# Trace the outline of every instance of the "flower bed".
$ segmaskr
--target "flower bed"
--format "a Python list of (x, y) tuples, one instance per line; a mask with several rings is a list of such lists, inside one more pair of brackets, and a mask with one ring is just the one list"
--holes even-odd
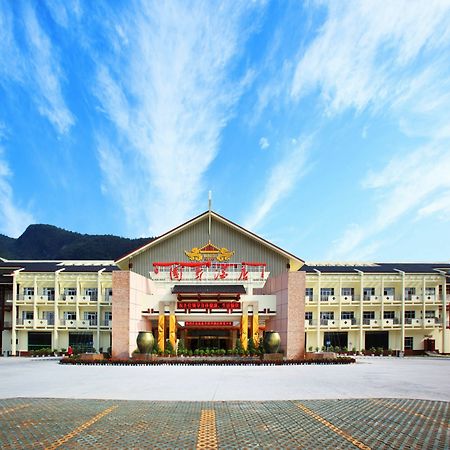
[(350, 357), (340, 357), (333, 359), (309, 360), (302, 359), (280, 360), (269, 361), (256, 358), (210, 358), (212, 357), (204, 358), (199, 357), (187, 358), (174, 357), (170, 358), (158, 358), (154, 360), (111, 359), (92, 361), (83, 360), (74, 357), (70, 358), (65, 358), (61, 359), (60, 364), (78, 365), (112, 365), (125, 366), (144, 365), (148, 366), (165, 365), (169, 365), (173, 366), (177, 365), (190, 366), (206, 365), (223, 366), (267, 366), (290, 365), (323, 365), (350, 364), (355, 362), (355, 359)]

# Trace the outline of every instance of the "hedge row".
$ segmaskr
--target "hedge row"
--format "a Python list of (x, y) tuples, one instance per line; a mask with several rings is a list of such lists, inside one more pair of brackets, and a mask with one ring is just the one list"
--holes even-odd
[(350, 357), (340, 357), (335, 359), (309, 360), (297, 359), (274, 361), (269, 361), (254, 359), (220, 359), (214, 360), (202, 358), (195, 358), (186, 360), (171, 358), (159, 358), (155, 360), (146, 360), (142, 361), (127, 359), (111, 359), (92, 361), (83, 360), (76, 358), (64, 358), (60, 360), (60, 364), (79, 365), (103, 365), (126, 366), (157, 366), (161, 365), (180, 366), (258, 366), (300, 365), (325, 365), (348, 364), (355, 363), (355, 359)]

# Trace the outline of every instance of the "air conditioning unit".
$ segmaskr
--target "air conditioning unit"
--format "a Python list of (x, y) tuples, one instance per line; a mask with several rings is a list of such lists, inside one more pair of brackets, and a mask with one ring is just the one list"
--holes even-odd
[(393, 326), (394, 324), (394, 319), (383, 319), (383, 325), (388, 326)]
[(69, 327), (74, 327), (74, 329), (77, 325), (77, 321), (72, 319), (66, 319), (65, 321), (65, 325)]
[(327, 321), (327, 325), (330, 326), (335, 326), (336, 324), (336, 320), (332, 319), (330, 319)]
[(370, 297), (370, 301), (371, 301), (375, 302), (380, 300), (380, 297), (376, 295), (371, 295)]
[(39, 295), (38, 298), (39, 301), (43, 301), (47, 302), (48, 300), (48, 295)]
[(34, 295), (25, 295), (24, 298), (25, 301), (33, 301), (34, 299)]
[(345, 296), (341, 296), (341, 302), (351, 302), (353, 297), (351, 295), (347, 295)]
[(328, 302), (335, 302), (337, 301), (337, 297), (333, 295), (329, 295), (331, 296), (328, 296)]
[(411, 324), (414, 325), (421, 325), (421, 319), (419, 319), (415, 318), (411, 320)]
[(435, 302), (435, 295), (426, 295), (425, 298), (426, 301), (431, 302)]
[(435, 319), (436, 318), (425, 318), (424, 321), (424, 325), (432, 325), (434, 326), (436, 322)]
[(370, 319), (370, 326), (378, 326), (380, 323), (379, 319)]
[(388, 302), (393, 302), (394, 300), (394, 296), (392, 295), (386, 295), (383, 297), (383, 301)]
[(421, 301), (421, 296), (417, 295), (412, 295), (412, 301), (417, 302)]
[(83, 295), (79, 297), (79, 302), (89, 302), (90, 300), (90, 295)]
[(23, 321), (23, 325), (28, 327), (33, 326), (34, 326), (34, 320), (32, 319), (24, 319)]

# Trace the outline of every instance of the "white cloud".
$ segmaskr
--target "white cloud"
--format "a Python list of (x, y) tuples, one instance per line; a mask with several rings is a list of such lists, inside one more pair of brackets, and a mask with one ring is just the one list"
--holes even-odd
[(244, 222), (245, 227), (251, 229), (256, 229), (267, 216), (278, 202), (289, 194), (295, 186), (299, 179), (303, 177), (307, 170), (307, 151), (311, 143), (311, 138), (295, 140), (291, 144), (294, 148), (289, 148), (286, 153), (272, 169), (263, 192), (257, 199)]
[[(203, 177), (217, 153), (221, 132), (233, 112), (233, 108), (251, 78), (251, 72), (242, 74), (230, 82), (234, 74), (235, 64), (248, 33), (242, 25), (249, 7), (245, 4), (223, 4), (217, 7), (214, 3), (195, 3), (195, 7), (184, 2), (152, 3), (138, 3), (132, 15), (110, 20), (119, 22), (113, 29), (115, 34), (120, 29), (122, 47), (116, 48), (116, 59), (112, 64), (108, 61), (99, 64), (97, 82), (94, 88), (102, 109), (114, 125), (120, 142), (119, 158), (112, 154), (116, 161), (127, 162), (118, 169), (124, 176), (111, 183), (109, 173), (103, 171), (108, 191), (114, 193), (125, 212), (130, 225), (142, 234), (159, 233), (186, 219), (194, 212), (203, 189)], [(110, 154), (107, 146), (99, 151), (102, 169)], [(126, 205), (130, 198), (134, 209), (139, 212), (139, 217)], [(137, 184), (141, 185), (138, 191), (131, 187)], [(137, 197), (133, 198), (130, 189)]]
[[(390, 162), (380, 169), (368, 171), (361, 186), (374, 194), (373, 199), (367, 199), (368, 219), (364, 222), (349, 224), (340, 237), (334, 242), (328, 258), (354, 258), (360, 255), (368, 256), (377, 251), (382, 241), (382, 233), (408, 216), (419, 217), (434, 214), (445, 216), (447, 202), (441, 196), (450, 186), (450, 160), (448, 136), (450, 117), (450, 74), (448, 62), (450, 47), (450, 3), (437, 0), (426, 3), (407, 1), (385, 2), (381, 8), (378, 1), (369, 0), (364, 2), (355, 1), (326, 3), (327, 16), (316, 37), (302, 54), (296, 68), (291, 88), (292, 99), (299, 100), (314, 91), (320, 92), (324, 114), (329, 117), (350, 110), (374, 116), (387, 116), (397, 124), (401, 132), (412, 138), (425, 138), (425, 144), (409, 152), (394, 151)], [(363, 130), (362, 137), (367, 138), (367, 125)]]
[(74, 117), (66, 105), (62, 94), (61, 81), (63, 74), (56, 55), (56, 51), (49, 38), (40, 26), (34, 10), (30, 4), (26, 4), (24, 11), (24, 21), (26, 34), (30, 48), (30, 66), (27, 73), (33, 81), (32, 95), (37, 105), (40, 114), (46, 117), (60, 134), (66, 133), (74, 123)]
[(449, 143), (438, 142), (433, 144), (428, 144), (409, 154), (394, 156), (385, 167), (377, 172), (369, 172), (365, 177), (363, 186), (367, 189), (373, 190), (376, 195), (372, 213), (370, 219), (364, 224), (351, 223), (340, 237), (335, 241), (329, 253), (328, 258), (333, 259), (339, 258), (356, 259), (361, 252), (370, 257), (366, 249), (370, 247), (373, 252), (379, 247), (366, 243), (372, 241), (381, 233), (401, 220), (415, 220), (432, 215), (437, 215), (445, 220), (450, 218), (450, 160)]
[[(328, 4), (328, 16), (318, 36), (308, 48), (297, 65), (291, 91), (293, 96), (298, 98), (317, 88), (319, 89), (328, 112), (335, 113), (351, 107), (359, 111), (370, 106), (378, 108), (405, 96), (404, 101), (417, 93), (408, 89), (415, 75), (413, 64), (419, 55), (426, 58), (428, 51), (445, 48), (449, 39), (450, 2), (437, 0), (427, 2), (426, 7), (422, 2), (405, 0), (393, 2), (384, 2), (382, 8), (377, 0), (364, 1), (332, 2)], [(441, 54), (442, 58), (447, 60), (446, 54)]]
[(265, 149), (269, 147), (270, 146), (269, 141), (266, 137), (261, 137), (260, 141), (259, 139), (259, 144), (261, 149)]
[(4, 151), (0, 146), (0, 229), (1, 233), (11, 237), (16, 237), (20, 236), (28, 225), (34, 222), (33, 216), (27, 211), (16, 205), (14, 198), (13, 191), (9, 180), (12, 176), (9, 166), (4, 158)]

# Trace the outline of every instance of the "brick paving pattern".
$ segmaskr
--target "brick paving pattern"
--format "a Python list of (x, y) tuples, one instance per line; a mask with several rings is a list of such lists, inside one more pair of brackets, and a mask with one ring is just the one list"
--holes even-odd
[(450, 403), (420, 400), (390, 399), (367, 399), (237, 402), (166, 402), (56, 399), (19, 399), (0, 399), (0, 449), (66, 449), (77, 448), (122, 449), (145, 448), (162, 449), (221, 448), (295, 448), (318, 449), (450, 449)]

